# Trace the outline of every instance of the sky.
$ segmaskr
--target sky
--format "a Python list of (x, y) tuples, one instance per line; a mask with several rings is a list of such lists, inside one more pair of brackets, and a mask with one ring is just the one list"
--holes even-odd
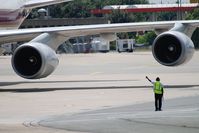
[[(162, 2), (164, 4), (172, 4), (176, 3), (177, 0), (149, 0), (150, 3), (155, 3), (160, 4)], [(189, 3), (189, 0), (181, 0), (182, 3)]]

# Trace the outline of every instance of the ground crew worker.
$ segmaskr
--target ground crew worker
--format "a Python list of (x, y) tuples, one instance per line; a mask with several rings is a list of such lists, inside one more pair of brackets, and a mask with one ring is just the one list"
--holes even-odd
[(151, 82), (153, 85), (153, 89), (155, 97), (155, 111), (162, 111), (161, 107), (162, 109), (162, 100), (164, 92), (164, 89), (162, 83), (160, 82), (160, 78), (158, 77), (156, 78), (156, 82), (151, 81), (147, 76), (146, 77), (150, 83)]

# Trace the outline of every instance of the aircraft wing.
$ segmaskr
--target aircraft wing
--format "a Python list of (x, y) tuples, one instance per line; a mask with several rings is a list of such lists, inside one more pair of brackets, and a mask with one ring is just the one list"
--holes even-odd
[(12, 30), (8, 30), (0, 31), (0, 43), (12, 42), (23, 41), (30, 41), (19, 46), (14, 52), (12, 59), (12, 66), (15, 72), (20, 76), (27, 79), (37, 79), (46, 77), (52, 73), (56, 68), (59, 62), (55, 52), (58, 46), (66, 40), (72, 37), (88, 35), (93, 35), (100, 34), (104, 39), (109, 40), (113, 40), (116, 38), (115, 33), (120, 32), (127, 32), (148, 30), (152, 30), (154, 29), (159, 32), (169, 30), (168, 32), (164, 32), (158, 36), (156, 38), (153, 44), (152, 51), (154, 58), (161, 64), (167, 66), (176, 66), (180, 65), (189, 61), (193, 55), (194, 51), (194, 47), (193, 43), (187, 34), (187, 33), (192, 34), (191, 33), (199, 24), (199, 20), (191, 20), (189, 21), (179, 21), (157, 22), (128, 23), (118, 24), (105, 24), (93, 25), (71, 26), (56, 27), (42, 28), (24, 29)]
[(52, 27), (42, 28), (19, 29), (13, 30), (5, 30), (0, 32), (0, 44), (5, 43), (21, 41), (28, 41), (43, 33), (52, 33), (61, 35), (69, 38), (78, 36), (93, 35), (110, 33), (127, 32), (139, 31), (152, 30), (165, 30), (165, 31), (172, 28), (176, 23), (180, 23), (184, 25), (188, 25), (190, 27), (195, 27), (199, 26), (199, 20), (190, 20), (188, 21), (172, 21), (152, 22), (148, 22), (130, 23), (110, 24), (87, 25), (75, 26)]
[(26, 8), (32, 8), (30, 9), (34, 8), (46, 6), (56, 4), (66, 2), (71, 1), (73, 0), (29, 0), (31, 1), (27, 1), (24, 6)]

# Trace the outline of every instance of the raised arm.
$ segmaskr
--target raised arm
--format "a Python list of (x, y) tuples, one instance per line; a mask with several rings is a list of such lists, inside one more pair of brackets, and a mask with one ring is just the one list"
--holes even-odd
[(152, 83), (152, 82), (146, 75), (146, 79), (150, 82)]

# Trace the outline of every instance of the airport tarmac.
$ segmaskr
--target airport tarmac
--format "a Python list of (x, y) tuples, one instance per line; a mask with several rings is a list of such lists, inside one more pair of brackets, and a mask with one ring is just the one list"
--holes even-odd
[[(9, 56), (0, 56), (0, 132), (5, 133), (15, 132), (16, 133), (55, 133), (76, 133), (80, 132), (105, 133), (143, 133), (147, 132), (162, 133), (172, 132), (179, 133), (199, 133), (199, 69), (199, 52), (196, 52), (192, 60), (187, 64), (177, 67), (166, 67), (159, 64), (154, 60), (151, 52), (136, 52), (132, 53), (81, 54), (77, 54), (59, 55), (60, 63), (58, 67), (52, 75), (44, 79), (33, 80), (29, 80), (18, 77), (12, 70)], [(151, 84), (145, 78), (146, 75), (155, 80), (158, 75), (165, 86), (165, 93), (163, 107), (163, 111), (154, 112), (154, 98)]]

